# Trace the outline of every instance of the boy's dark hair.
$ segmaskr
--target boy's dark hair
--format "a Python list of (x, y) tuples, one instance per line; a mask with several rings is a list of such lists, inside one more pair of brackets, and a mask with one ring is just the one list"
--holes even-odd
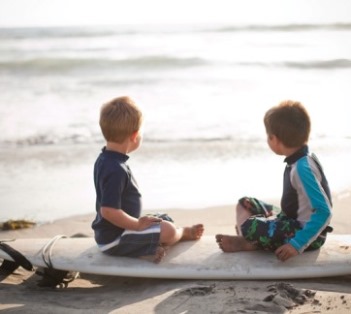
[(140, 129), (142, 121), (142, 114), (141, 112), (132, 99), (126, 96), (115, 98), (103, 105), (100, 112), (100, 119), (99, 123), (104, 137), (106, 141), (112, 142), (121, 143), (129, 136)]
[(311, 126), (310, 117), (303, 105), (299, 102), (291, 100), (281, 101), (279, 105), (272, 108), (267, 111), (264, 117), (264, 124), (266, 129), (267, 135), (275, 135), (286, 147), (291, 148), (302, 146), (308, 142)]

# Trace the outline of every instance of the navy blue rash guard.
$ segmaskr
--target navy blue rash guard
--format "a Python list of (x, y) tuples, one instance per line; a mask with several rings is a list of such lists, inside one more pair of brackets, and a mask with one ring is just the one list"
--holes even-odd
[(139, 218), (141, 213), (142, 203), (141, 196), (137, 184), (129, 167), (126, 163), (129, 157), (124, 154), (107, 150), (105, 146), (97, 159), (94, 166), (94, 181), (96, 192), (96, 216), (92, 224), (97, 244), (107, 244), (113, 241), (121, 235), (124, 230), (106, 220), (101, 216), (100, 207), (109, 207), (117, 209), (121, 209), (132, 217)]
[(300, 252), (304, 251), (318, 236), (329, 224), (331, 219), (331, 209), (332, 205), (330, 189), (322, 168), (316, 156), (309, 154), (308, 146), (304, 146), (292, 155), (287, 157), (285, 161), (287, 164), (284, 174), (284, 180), (283, 193), (281, 201), (281, 208), (283, 213), (289, 217), (298, 220), (302, 228), (295, 235), (289, 242), (292, 246)]

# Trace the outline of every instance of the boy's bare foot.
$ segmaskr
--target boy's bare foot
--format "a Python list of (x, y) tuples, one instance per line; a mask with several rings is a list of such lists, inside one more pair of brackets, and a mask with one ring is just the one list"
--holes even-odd
[(180, 240), (181, 241), (187, 241), (196, 240), (200, 239), (203, 234), (204, 230), (204, 226), (201, 224), (197, 224), (190, 227), (184, 227), (183, 230), (183, 234)]
[(231, 236), (227, 235), (217, 234), (216, 237), (216, 241), (223, 252), (231, 252), (248, 251), (252, 251), (257, 250), (256, 246), (246, 240), (244, 237), (240, 236)]
[(167, 251), (167, 247), (161, 246), (160, 244), (156, 250), (155, 255), (143, 256), (140, 257), (140, 259), (141, 259), (158, 264), (158, 263), (162, 262), (161, 261), (165, 256)]
[(166, 248), (162, 247), (164, 246), (159, 246), (156, 251), (153, 261), (153, 262), (157, 264), (161, 262), (161, 260), (165, 257), (166, 253)]

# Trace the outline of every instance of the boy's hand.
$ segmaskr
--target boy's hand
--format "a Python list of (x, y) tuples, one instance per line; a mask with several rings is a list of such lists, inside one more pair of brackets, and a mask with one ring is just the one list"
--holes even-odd
[(285, 261), (292, 257), (296, 256), (300, 253), (290, 244), (285, 244), (276, 249), (275, 254), (278, 259), (284, 262)]
[(162, 221), (162, 219), (157, 217), (151, 216), (143, 216), (138, 219), (138, 229), (139, 231), (144, 230), (153, 225), (158, 224)]

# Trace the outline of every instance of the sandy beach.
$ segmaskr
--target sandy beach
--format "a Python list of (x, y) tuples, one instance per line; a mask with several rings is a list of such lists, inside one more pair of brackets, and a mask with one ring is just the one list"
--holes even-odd
[[(81, 273), (79, 278), (70, 283), (66, 289), (39, 288), (36, 283), (40, 278), (37, 274), (18, 268), (12, 275), (1, 277), (0, 288), (0, 310), (5, 313), (302, 313), (351, 313), (351, 275), (339, 277), (277, 281), (261, 280), (257, 281), (217, 280), (171, 280), (101, 276)], [(178, 226), (190, 225), (201, 221), (206, 225), (205, 235), (214, 235), (218, 232), (232, 234), (234, 230), (233, 205), (189, 210), (172, 209), (166, 212), (174, 218)], [(0, 232), (0, 238), (52, 237), (58, 234), (71, 235), (81, 233), (92, 236), (90, 225), (93, 214), (64, 219), (27, 229)], [(351, 202), (351, 191), (347, 191), (334, 197), (334, 212), (333, 221), (334, 233), (343, 234), (348, 233), (351, 214), (347, 209)], [(301, 303), (283, 298), (270, 300), (271, 287), (290, 286), (302, 293), (313, 292)]]

